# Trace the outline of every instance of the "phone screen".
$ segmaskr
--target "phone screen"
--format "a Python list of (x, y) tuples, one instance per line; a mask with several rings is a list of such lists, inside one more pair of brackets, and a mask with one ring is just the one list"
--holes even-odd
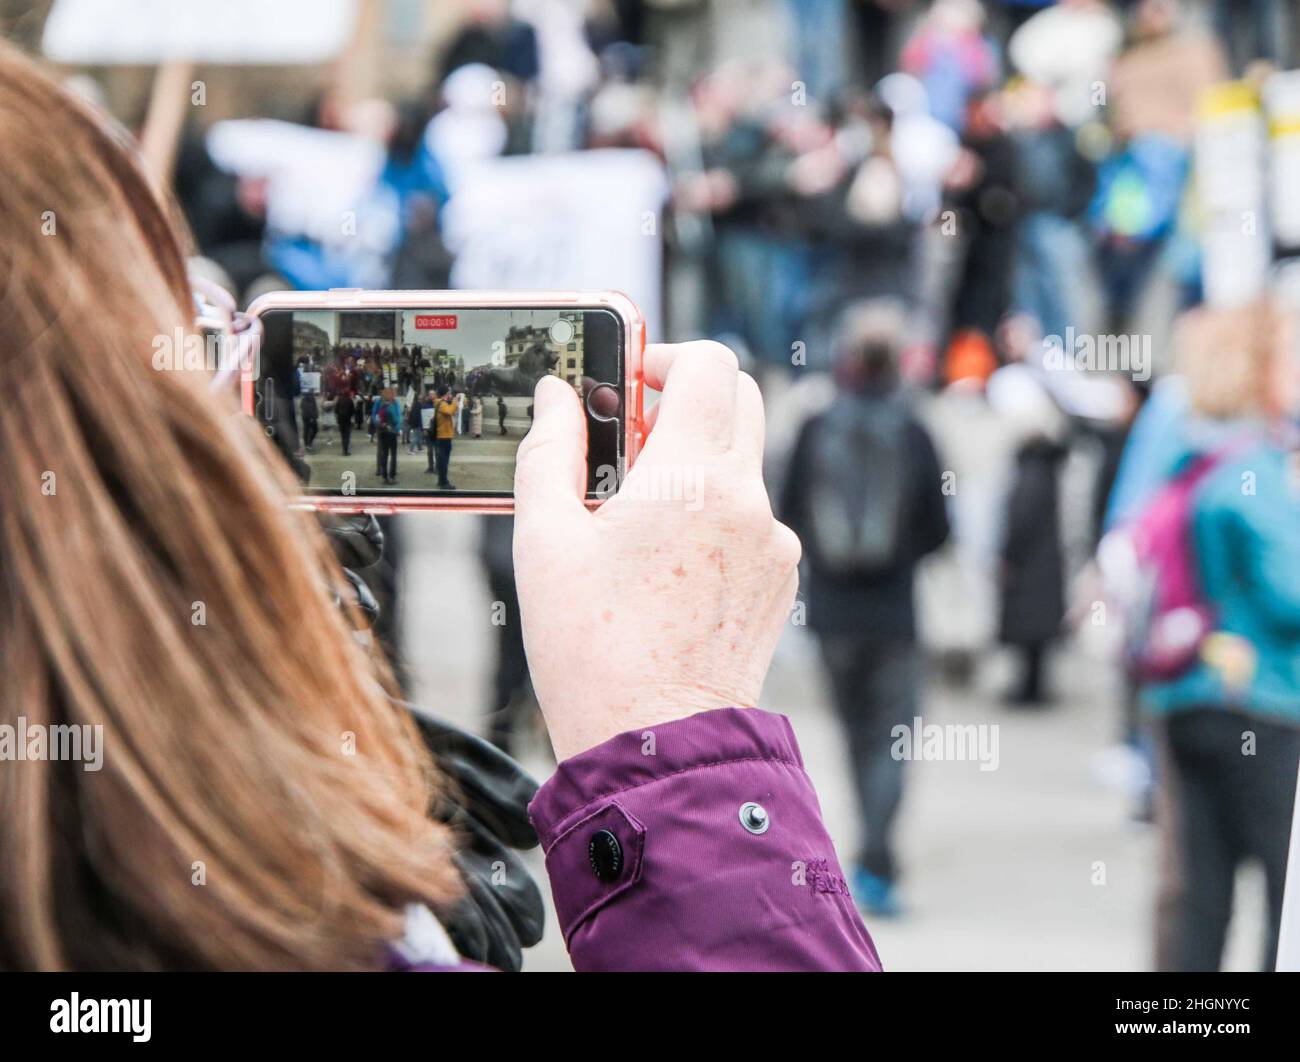
[(335, 496), (467, 495), (508, 498), (513, 492), (516, 450), (532, 424), (534, 388), (543, 375), (556, 375), (575, 390), (586, 413), (588, 432), (588, 497), (597, 497), (622, 467), (625, 336), (620, 316), (604, 308), (438, 308), (396, 309), (275, 309), (262, 315), (264, 332), (253, 410), (311, 495)]

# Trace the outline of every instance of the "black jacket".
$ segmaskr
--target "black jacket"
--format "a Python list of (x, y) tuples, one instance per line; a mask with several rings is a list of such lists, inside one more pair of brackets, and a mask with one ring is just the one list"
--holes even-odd
[[(801, 597), (806, 598), (808, 625), (820, 635), (857, 634), (882, 641), (916, 639), (913, 588), (916, 563), (923, 557), (939, 548), (949, 536), (949, 525), (942, 487), (942, 470), (929, 434), (909, 410), (903, 420), (904, 450), (907, 461), (903, 522), (899, 534), (900, 550), (893, 563), (869, 576), (848, 580), (826, 571), (806, 535), (809, 525), (810, 436), (825, 413), (811, 419), (802, 427), (790, 464), (779, 506), (782, 519), (804, 540), (807, 577)], [(841, 396), (837, 401), (860, 401), (882, 405), (904, 401), (897, 394), (875, 398)], [(852, 476), (859, 455), (845, 453), (844, 476)]]
[(1058, 487), (1060, 465), (1067, 454), (1063, 447), (1043, 439), (1026, 443), (1018, 452), (1015, 476), (1007, 504), (1005, 529), (1001, 553), (1001, 640), (1011, 645), (1042, 645), (1056, 636), (1065, 614), (1064, 561), (1059, 522)]
[(1018, 174), (1017, 188), (1025, 211), (1045, 211), (1064, 218), (1077, 218), (1085, 212), (1095, 190), (1096, 178), (1094, 166), (1078, 149), (1074, 133), (1063, 125), (1055, 124), (1047, 128), (1023, 132), (1015, 137)]

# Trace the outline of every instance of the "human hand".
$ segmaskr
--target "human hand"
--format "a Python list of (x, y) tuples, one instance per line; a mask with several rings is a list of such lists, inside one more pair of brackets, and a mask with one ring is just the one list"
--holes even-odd
[(583, 504), (587, 476), (585, 419), (576, 393), (561, 380), (547, 376), (537, 385), (535, 421), (517, 456), (514, 556), (526, 651), (534, 685), (558, 758), (568, 758), (626, 730), (647, 727), (715, 708), (756, 705), (773, 652), (795, 596), (800, 545), (795, 534), (774, 519), (761, 476), (764, 418), (761, 394), (752, 378), (738, 371), (735, 354), (716, 342), (649, 346), (645, 358), (645, 383), (664, 394), (650, 415), (647, 443), (616, 494), (593, 514)]

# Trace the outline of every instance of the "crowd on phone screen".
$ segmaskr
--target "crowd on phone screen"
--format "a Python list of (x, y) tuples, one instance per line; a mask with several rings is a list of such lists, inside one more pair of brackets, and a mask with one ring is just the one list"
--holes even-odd
[[(1020, 662), (1010, 701), (1039, 710), (1064, 691), (1051, 663), (1082, 602), (1105, 598), (1105, 567), (1092, 560), (1104, 534), (1131, 535), (1150, 508), (1198, 480), (1182, 517), (1193, 540), (1199, 604), (1213, 619), (1195, 662), (1158, 677), (1140, 666), (1141, 648), (1114, 651), (1130, 695), (1119, 711), (1117, 751), (1135, 778), (1135, 815), (1160, 819), (1163, 843), (1158, 962), (1175, 968), (1218, 965), (1237, 863), (1255, 857), (1267, 868), (1270, 939), (1275, 940), (1300, 730), (1300, 510), (1287, 467), (1296, 412), (1243, 382), (1281, 372), (1292, 352), (1255, 335), (1252, 323), (1292, 312), (1261, 300), (1237, 315), (1235, 332), (1202, 303), (1192, 140), (1198, 99), (1216, 81), (1289, 66), (1296, 5), (1280, 2), (877, 0), (611, 0), (587, 6), (587, 19), (544, 20), (546, 5), (479, 4), (436, 58), (428, 92), (388, 108), (388, 161), (376, 190), (399, 222), (382, 256), (385, 284), (411, 288), (445, 286), (452, 263), (439, 237), (439, 218), (465, 160), (486, 155), (639, 146), (662, 158), (672, 184), (663, 227), (668, 338), (715, 335), (741, 350), (769, 396), (771, 477), (781, 514), (802, 532), (810, 571), (804, 592), (850, 749), (863, 832), (852, 881), (860, 902), (880, 914), (900, 910), (893, 829), (906, 771), (889, 751), (891, 727), (920, 713), (924, 652), (948, 682), (971, 684), (996, 645), (1011, 646)], [(398, 479), (398, 441), (428, 457), (444, 488), (453, 440), (494, 414), (417, 348), (389, 362), (366, 346), (311, 353), (322, 393), (302, 400), (303, 444), (310, 452), (322, 418), (333, 416), (345, 454), (365, 430), (385, 481)], [(300, 287), (330, 287), (353, 268), (301, 242), (261, 238), (256, 187), (217, 186), (198, 161), (182, 158), (177, 186), (204, 251), (248, 294), (270, 273)], [(1160, 362), (1104, 376), (1050, 371), (1051, 336), (1153, 335)], [(527, 679), (515, 626), (504, 626), (491, 708), (495, 740), (515, 743)], [(498, 598), (509, 587), (509, 554), (489, 529), (483, 555)], [(1227, 376), (1236, 381), (1234, 405), (1199, 401)], [(312, 121), (330, 127), (341, 120), (324, 99)], [(500, 103), (483, 106), (485, 84), (507, 86)], [(1220, 343), (1183, 370), (1185, 349)], [(1249, 470), (1257, 493), (1230, 489)], [(1258, 742), (1258, 754), (1240, 755), (1245, 731)], [(1130, 620), (1129, 642), (1142, 642), (1142, 619)], [(495, 397), (496, 423), (506, 433), (504, 401)]]
[[(439, 489), (456, 489), (449, 479), (452, 444), (457, 435), (482, 439), (485, 398), (472, 392), (462, 373), (441, 363), (440, 359), (417, 344), (398, 347), (355, 344), (336, 344), (327, 351), (318, 345), (297, 360), (295, 377), (302, 456), (314, 454), (322, 416), (331, 414), (342, 456), (352, 456), (353, 434), (365, 432), (367, 443), (376, 446), (376, 473), (386, 486), (398, 485), (398, 450), (404, 444), (408, 455), (428, 454), (424, 473), (436, 473)], [(500, 436), (508, 435), (504, 398), (495, 394)], [(303, 374), (311, 374), (319, 384), (308, 389)]]

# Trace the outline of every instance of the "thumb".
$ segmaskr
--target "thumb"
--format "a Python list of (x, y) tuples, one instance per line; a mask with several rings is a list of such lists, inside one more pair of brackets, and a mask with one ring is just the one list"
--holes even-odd
[(574, 389), (557, 377), (547, 375), (540, 380), (534, 393), (534, 417), (532, 427), (517, 451), (515, 481), (516, 514), (518, 519), (527, 521), (533, 513), (572, 509), (586, 513), (583, 503), (587, 480), (587, 428), (580, 401)]

